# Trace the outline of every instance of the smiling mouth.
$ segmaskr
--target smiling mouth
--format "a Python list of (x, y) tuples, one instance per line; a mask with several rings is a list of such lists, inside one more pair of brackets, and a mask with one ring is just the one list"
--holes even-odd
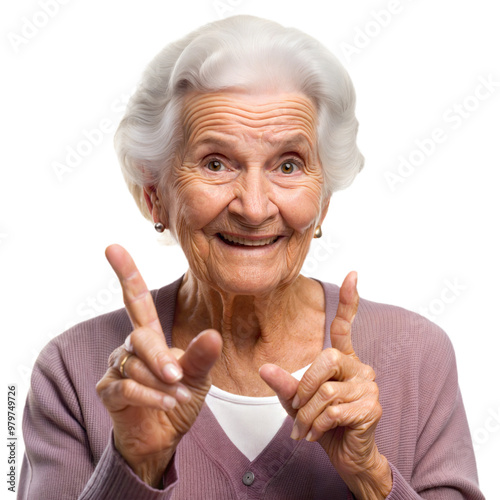
[(256, 239), (252, 239), (226, 234), (217, 233), (217, 235), (224, 243), (232, 246), (251, 247), (259, 247), (274, 244), (279, 238), (279, 236), (275, 236), (267, 238)]

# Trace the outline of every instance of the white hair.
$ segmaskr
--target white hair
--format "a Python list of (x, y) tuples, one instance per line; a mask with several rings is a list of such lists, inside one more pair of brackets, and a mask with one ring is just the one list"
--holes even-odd
[(349, 75), (334, 55), (314, 38), (294, 28), (286, 28), (275, 22), (245, 15), (240, 15), (207, 24), (181, 39), (166, 46), (149, 64), (135, 93), (131, 98), (115, 136), (115, 146), (126, 182), (144, 216), (152, 220), (143, 195), (143, 186), (157, 185), (164, 179), (170, 165), (178, 161), (183, 144), (182, 111), (184, 95), (191, 91), (206, 93), (233, 89), (299, 92), (310, 98), (316, 106), (318, 115), (318, 151), (323, 170), (324, 184), (323, 195), (326, 200), (335, 191), (349, 186), (363, 166), (364, 160), (357, 147), (356, 140), (358, 124), (355, 114), (355, 92)]

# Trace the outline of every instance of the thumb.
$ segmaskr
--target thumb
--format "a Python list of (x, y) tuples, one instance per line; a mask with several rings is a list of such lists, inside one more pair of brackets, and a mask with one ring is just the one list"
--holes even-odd
[(295, 417), (297, 410), (292, 408), (292, 402), (295, 396), (300, 381), (298, 380), (285, 370), (278, 366), (273, 364), (265, 364), (258, 370), (261, 377), (277, 395), (283, 407), (291, 417)]
[(351, 335), (352, 325), (356, 315), (359, 303), (359, 295), (357, 289), (357, 272), (350, 272), (344, 280), (339, 292), (339, 302), (337, 312), (330, 329), (330, 334), (332, 347), (337, 349), (347, 355), (356, 356), (352, 345)]
[(181, 366), (185, 377), (192, 379), (199, 380), (206, 378), (210, 370), (221, 355), (222, 347), (222, 339), (219, 333), (215, 330), (210, 329), (203, 331), (194, 338), (188, 346), (184, 354), (178, 361)]

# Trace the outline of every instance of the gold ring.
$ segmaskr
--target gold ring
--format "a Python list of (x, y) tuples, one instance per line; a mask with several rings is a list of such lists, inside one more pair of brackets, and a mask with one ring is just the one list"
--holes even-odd
[(122, 377), (123, 378), (127, 378), (124, 372), (125, 365), (127, 361), (133, 354), (133, 353), (128, 352), (126, 356), (124, 357), (120, 363), (119, 367), (119, 371)]

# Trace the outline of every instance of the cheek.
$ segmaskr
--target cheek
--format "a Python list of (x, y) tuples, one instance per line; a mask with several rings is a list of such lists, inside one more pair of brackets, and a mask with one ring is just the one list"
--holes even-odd
[(282, 217), (286, 220), (288, 225), (301, 235), (307, 231), (313, 225), (315, 225), (320, 214), (321, 208), (321, 189), (317, 189), (314, 185), (300, 188), (288, 190), (284, 193), (278, 196), (277, 203), (279, 203), (280, 210)]
[(177, 179), (173, 187), (172, 194), (173, 198), (171, 207), (175, 207), (172, 213), (171, 223), (175, 232), (180, 236), (183, 233), (190, 233), (201, 230), (222, 212), (229, 202), (231, 198), (230, 190), (226, 186), (214, 185), (200, 179), (196, 176), (188, 175), (181, 175)]

